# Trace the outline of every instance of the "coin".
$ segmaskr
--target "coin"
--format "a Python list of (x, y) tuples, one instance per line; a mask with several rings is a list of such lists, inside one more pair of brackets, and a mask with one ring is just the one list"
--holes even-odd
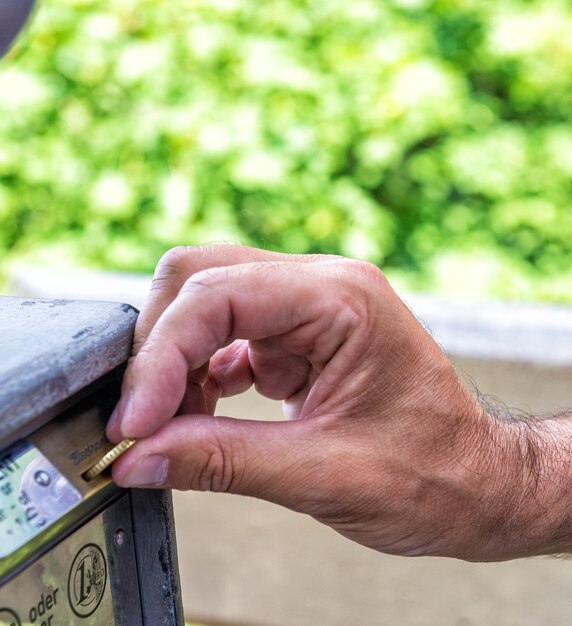
[(135, 444), (136, 440), (131, 438), (126, 438), (118, 444), (111, 450), (103, 456), (103, 458), (83, 474), (84, 478), (89, 481), (100, 475), (107, 468), (128, 449)]

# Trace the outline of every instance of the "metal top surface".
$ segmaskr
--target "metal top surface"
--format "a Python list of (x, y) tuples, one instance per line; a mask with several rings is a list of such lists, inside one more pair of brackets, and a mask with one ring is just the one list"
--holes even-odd
[(127, 360), (131, 351), (132, 338), (137, 312), (132, 306), (116, 303), (63, 300), (46, 300), (0, 297), (0, 448), (10, 443), (15, 437), (27, 434), (49, 420), (53, 411), (69, 398)]

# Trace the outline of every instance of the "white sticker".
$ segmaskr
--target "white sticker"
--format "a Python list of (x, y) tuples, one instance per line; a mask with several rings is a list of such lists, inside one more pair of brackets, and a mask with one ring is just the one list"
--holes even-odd
[(78, 490), (41, 454), (39, 450), (26, 441), (20, 441), (0, 453), (0, 559), (8, 556), (51, 525), (82, 501), (82, 497)]

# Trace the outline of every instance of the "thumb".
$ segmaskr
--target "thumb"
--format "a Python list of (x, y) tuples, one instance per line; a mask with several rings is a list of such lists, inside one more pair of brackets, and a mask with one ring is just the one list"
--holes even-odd
[[(303, 501), (312, 492), (314, 503), (316, 497), (314, 478), (321, 475), (320, 460), (326, 463), (327, 453), (319, 454), (319, 443), (312, 420), (285, 422), (264, 422), (198, 415), (176, 417), (150, 437), (142, 439), (113, 464), (113, 479), (118, 485), (126, 487), (158, 487), (182, 490), (221, 491), (257, 497), (300, 510), (305, 508)], [(312, 478), (307, 472), (311, 455)]]

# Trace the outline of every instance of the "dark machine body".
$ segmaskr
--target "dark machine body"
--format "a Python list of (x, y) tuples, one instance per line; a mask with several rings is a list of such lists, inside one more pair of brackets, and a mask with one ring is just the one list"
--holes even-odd
[(112, 447), (105, 437), (105, 425), (118, 398), (123, 369), (130, 352), (132, 334), (137, 312), (129, 306), (111, 303), (35, 300), (0, 297), (0, 625), (68, 626), (72, 624), (122, 626), (183, 624), (172, 507), (169, 492), (157, 490), (122, 490), (113, 483), (108, 472), (88, 482), (82, 475)]

